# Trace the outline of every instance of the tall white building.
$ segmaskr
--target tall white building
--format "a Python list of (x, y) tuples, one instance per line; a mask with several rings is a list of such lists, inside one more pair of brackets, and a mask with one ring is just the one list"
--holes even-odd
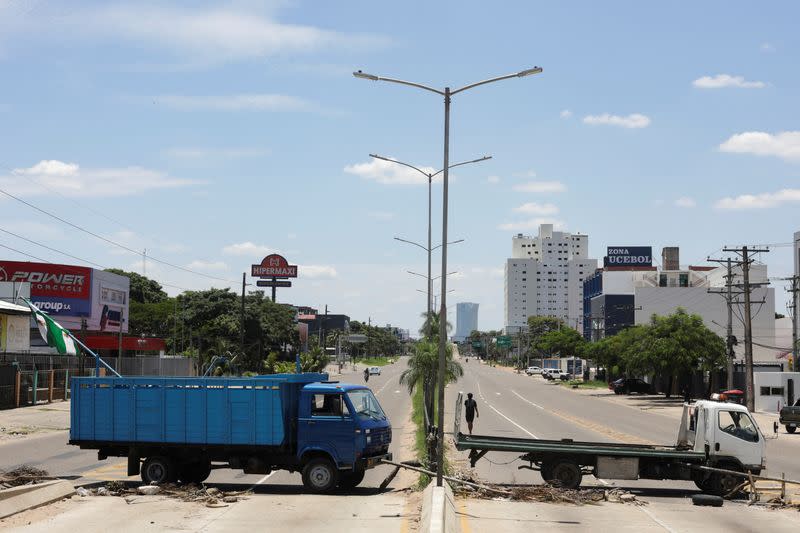
[(454, 337), (455, 342), (462, 342), (474, 331), (478, 329), (478, 311), (479, 303), (462, 302), (457, 304), (456, 309), (457, 313), (456, 326), (456, 331)]
[(512, 238), (512, 257), (506, 260), (504, 280), (504, 328), (506, 332), (515, 332), (527, 326), (528, 316), (551, 316), (560, 318), (573, 327), (583, 332), (583, 281), (588, 275), (593, 274), (597, 266), (597, 260), (588, 258), (588, 235), (553, 231), (553, 224), (541, 224), (538, 236), (526, 236), (519, 234)]

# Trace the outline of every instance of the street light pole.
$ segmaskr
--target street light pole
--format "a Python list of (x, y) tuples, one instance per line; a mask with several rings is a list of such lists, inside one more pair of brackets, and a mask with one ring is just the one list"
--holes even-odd
[[(416, 243), (410, 243), (421, 247), (427, 251), (427, 257), (428, 263), (427, 267), (428, 273), (428, 300), (426, 317), (429, 321), (432, 311), (432, 280), (431, 276), (432, 272), (432, 251), (438, 247), (432, 247), (432, 179), (446, 169), (440, 170), (436, 172), (427, 172), (413, 165), (387, 157), (374, 154), (370, 154), (371, 157), (385, 161), (402, 165), (412, 169), (426, 176), (428, 180), (428, 242), (427, 249)], [(484, 156), (477, 159), (460, 162), (450, 166), (449, 168), (485, 161), (492, 158), (492, 156)], [(401, 239), (395, 238), (404, 242), (411, 242)], [(464, 242), (462, 239), (454, 242)]]
[(375, 81), (385, 81), (409, 86), (432, 92), (443, 96), (445, 106), (444, 129), (443, 198), (442, 251), (442, 273), (440, 319), (440, 326), (438, 378), (438, 399), (437, 486), (443, 486), (444, 424), (444, 402), (446, 358), (446, 295), (447, 251), (449, 168), (449, 130), (451, 97), (466, 90), (486, 84), (516, 77), (520, 78), (543, 72), (539, 66), (516, 73), (488, 79), (467, 85), (452, 91), (449, 87), (445, 87), (444, 91), (417, 83), (391, 78), (382, 77), (358, 71), (353, 73), (355, 77)]

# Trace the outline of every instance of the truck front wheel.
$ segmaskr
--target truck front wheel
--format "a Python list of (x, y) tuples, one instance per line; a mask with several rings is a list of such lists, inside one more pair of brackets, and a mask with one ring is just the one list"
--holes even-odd
[(571, 461), (561, 461), (553, 464), (552, 468), (549, 473), (551, 478), (549, 482), (562, 488), (571, 489), (577, 489), (580, 485), (582, 478), (582, 473), (579, 465)]
[(352, 489), (358, 486), (363, 480), (365, 476), (365, 470), (356, 470), (354, 471), (343, 471), (339, 473), (339, 478), (338, 487), (345, 489)]
[(334, 464), (327, 458), (318, 457), (310, 460), (304, 467), (302, 473), (303, 482), (306, 488), (316, 493), (322, 493), (329, 492), (334, 489), (338, 482), (339, 474)]
[(177, 474), (175, 464), (173, 460), (164, 456), (153, 456), (146, 459), (141, 468), (141, 478), (145, 484), (160, 484), (177, 481)]
[(785, 428), (786, 429), (787, 433), (794, 434), (797, 428), (796, 426), (790, 425), (786, 425)]

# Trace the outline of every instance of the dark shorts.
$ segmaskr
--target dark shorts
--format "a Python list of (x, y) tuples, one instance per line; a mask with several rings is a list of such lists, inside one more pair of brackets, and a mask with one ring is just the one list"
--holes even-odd
[(465, 416), (467, 423), (472, 423), (474, 419), (474, 416)]

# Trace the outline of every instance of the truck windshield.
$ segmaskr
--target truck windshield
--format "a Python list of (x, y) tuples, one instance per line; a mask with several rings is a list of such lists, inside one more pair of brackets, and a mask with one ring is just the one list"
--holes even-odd
[(362, 418), (371, 418), (377, 420), (385, 420), (386, 417), (372, 391), (367, 389), (359, 389), (348, 392), (348, 395), (357, 415)]

